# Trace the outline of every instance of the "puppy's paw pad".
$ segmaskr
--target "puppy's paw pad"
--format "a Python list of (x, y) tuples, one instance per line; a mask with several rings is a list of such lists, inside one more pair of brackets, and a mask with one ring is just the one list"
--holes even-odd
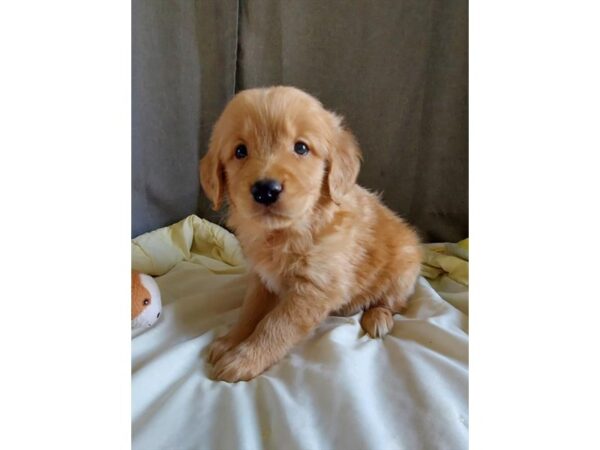
[(374, 307), (364, 312), (364, 313), (361, 319), (361, 325), (364, 331), (372, 338), (379, 338), (383, 337), (391, 331), (394, 323), (391, 311), (382, 307)]

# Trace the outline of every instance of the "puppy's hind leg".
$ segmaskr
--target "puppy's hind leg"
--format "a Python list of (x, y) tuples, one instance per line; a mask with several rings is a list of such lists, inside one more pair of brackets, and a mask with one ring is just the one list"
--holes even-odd
[(373, 338), (379, 338), (383, 337), (390, 332), (394, 325), (393, 314), (403, 312), (407, 305), (410, 297), (414, 291), (417, 278), (421, 267), (413, 264), (388, 288), (379, 301), (376, 302), (365, 311), (361, 319), (361, 325), (364, 331)]
[(350, 303), (350, 304), (345, 305), (334, 311), (329, 314), (332, 316), (336, 316), (347, 317), (358, 313), (364, 308), (359, 304)]
[(377, 306), (372, 306), (363, 313), (361, 320), (361, 326), (366, 333), (373, 338), (380, 338), (389, 333), (393, 326), (393, 312), (387, 307), (379, 305)]

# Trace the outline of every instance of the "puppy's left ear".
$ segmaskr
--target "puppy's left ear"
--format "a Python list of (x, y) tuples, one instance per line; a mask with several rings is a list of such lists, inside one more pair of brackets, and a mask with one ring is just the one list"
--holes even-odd
[(341, 128), (338, 135), (334, 148), (332, 148), (329, 157), (329, 164), (328, 183), (330, 195), (334, 202), (339, 204), (344, 196), (352, 187), (356, 182), (360, 167), (361, 159), (361, 152), (356, 139), (351, 132), (345, 129)]

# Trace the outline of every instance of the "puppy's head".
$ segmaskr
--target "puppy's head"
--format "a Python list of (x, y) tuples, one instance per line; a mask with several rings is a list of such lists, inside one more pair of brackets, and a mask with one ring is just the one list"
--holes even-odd
[(341, 118), (323, 108), (319, 101), (300, 90), (289, 87), (273, 87), (242, 91), (230, 101), (215, 125), (208, 150), (200, 165), (201, 184), (216, 211), (227, 196), (231, 213), (246, 221), (251, 221), (266, 228), (283, 228), (306, 216), (321, 201), (340, 202), (356, 181), (360, 165), (360, 151), (352, 134), (343, 128)]

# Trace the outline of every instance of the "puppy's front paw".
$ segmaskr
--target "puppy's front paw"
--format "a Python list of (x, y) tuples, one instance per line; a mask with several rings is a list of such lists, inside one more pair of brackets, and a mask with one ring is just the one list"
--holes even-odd
[(209, 346), (207, 352), (207, 360), (209, 363), (214, 365), (224, 354), (236, 345), (236, 343), (226, 335), (219, 338), (213, 341)]
[(259, 375), (267, 368), (260, 357), (259, 353), (249, 345), (242, 343), (237, 347), (225, 353), (215, 364), (213, 374), (215, 379), (230, 382), (247, 381)]

